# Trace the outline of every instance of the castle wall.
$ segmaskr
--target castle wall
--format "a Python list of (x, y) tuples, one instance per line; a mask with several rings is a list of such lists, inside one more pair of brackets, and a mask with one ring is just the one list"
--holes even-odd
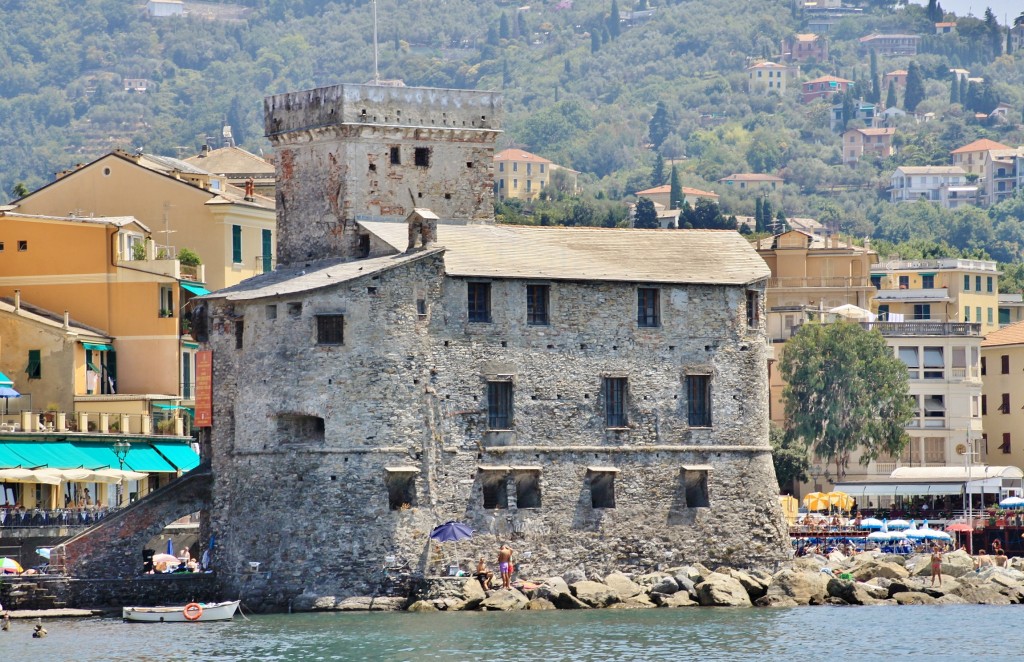
[[(466, 322), (466, 280), (443, 276), (443, 255), (436, 253), (384, 272), (304, 294), (233, 304), (215, 299), (213, 333), (215, 406), (213, 436), (215, 483), (214, 529), (218, 535), (220, 573), (228, 588), (267, 608), (285, 606), (299, 594), (334, 595), (372, 594), (380, 585), (385, 556), (398, 555), (420, 571), (440, 571), (453, 559), (493, 558), (500, 542), (512, 544), (524, 575), (541, 577), (574, 568), (599, 576), (615, 569), (641, 571), (688, 562), (751, 564), (782, 560), (788, 545), (768, 446), (766, 348), (761, 330), (746, 329), (744, 287), (662, 286), (662, 326), (651, 329), (636, 328), (636, 284), (551, 282), (551, 326), (526, 326), (524, 281), (492, 280), (492, 323)], [(515, 419), (511, 433), (486, 430), (487, 380), (512, 380)], [(712, 376), (712, 428), (687, 425), (686, 374)], [(623, 429), (606, 429), (601, 385), (603, 376), (628, 377), (628, 425)], [(344, 346), (316, 346), (316, 313), (345, 314)], [(427, 540), (431, 528), (450, 519), (465, 522), (478, 532), (471, 540), (436, 547)], [(303, 439), (281, 434), (280, 415), (323, 417), (323, 434)], [(707, 472), (708, 507), (688, 506), (683, 469)], [(390, 509), (388, 476), (413, 476), (411, 506)], [(614, 467), (614, 507), (594, 508), (590, 486)], [(523, 477), (539, 476), (540, 507), (519, 507), (516, 485)], [(484, 482), (505, 481), (508, 508), (484, 509)], [(234, 320), (245, 317), (243, 349), (235, 349)], [(425, 299), (427, 315), (417, 315), (416, 299)], [(301, 303), (302, 313), (292, 318), (288, 304)], [(276, 319), (266, 319), (266, 306), (276, 305)], [(259, 573), (248, 572), (249, 561), (261, 562)]]
[(490, 92), (420, 88), (398, 88), (361, 85), (340, 85), (267, 97), (265, 131), (276, 150), (278, 263), (284, 265), (312, 259), (359, 256), (354, 223), (355, 219), (404, 218), (416, 207), (430, 208), (441, 217), (493, 222), (493, 147), (500, 131), (501, 96)]

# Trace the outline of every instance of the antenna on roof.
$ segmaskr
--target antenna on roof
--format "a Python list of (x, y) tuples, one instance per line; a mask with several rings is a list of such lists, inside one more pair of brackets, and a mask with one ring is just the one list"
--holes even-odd
[(373, 16), (373, 37), (374, 59), (374, 85), (379, 85), (380, 82), (378, 64), (378, 36), (377, 13), (377, 0), (372, 0)]

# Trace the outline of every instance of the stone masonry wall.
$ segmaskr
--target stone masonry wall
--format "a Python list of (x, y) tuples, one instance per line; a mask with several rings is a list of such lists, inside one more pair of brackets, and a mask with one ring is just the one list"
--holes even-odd
[[(526, 326), (524, 281), (492, 281), (492, 324), (466, 322), (466, 281), (444, 277), (442, 257), (434, 256), (315, 292), (232, 305), (215, 302), (213, 333), (215, 405), (212, 455), (216, 477), (213, 527), (220, 547), (219, 573), (229, 593), (241, 591), (252, 605), (279, 609), (300, 594), (335, 595), (371, 594), (379, 589), (385, 556), (396, 554), (421, 571), (439, 570), (451, 559), (493, 558), (500, 542), (511, 542), (525, 575), (542, 576), (575, 568), (600, 576), (615, 568), (641, 570), (686, 562), (746, 564), (771, 563), (786, 558), (787, 542), (767, 439), (767, 355), (762, 331), (746, 329), (745, 287), (662, 286), (662, 326), (650, 330), (636, 327), (636, 284), (551, 282), (551, 326)], [(514, 432), (486, 431), (486, 381), (499, 375), (514, 384)], [(688, 427), (685, 376), (690, 373), (712, 376), (712, 428)], [(622, 431), (604, 428), (602, 376), (628, 377), (628, 427)], [(282, 443), (276, 422), (281, 414), (324, 417), (324, 438)], [(683, 467), (708, 466), (708, 508), (687, 508), (681, 480)], [(588, 467), (615, 467), (615, 508), (593, 508)], [(345, 345), (338, 347), (315, 346), (315, 313), (345, 313)], [(449, 519), (464, 521), (478, 531), (472, 540), (437, 547), (427, 540), (431, 528)], [(395, 475), (414, 476), (415, 504), (391, 511), (386, 481)], [(515, 480), (540, 468), (540, 508), (517, 508)], [(482, 483), (495, 473), (510, 486), (508, 509), (483, 509)], [(236, 351), (232, 319), (245, 318), (244, 347)], [(288, 303), (302, 303), (301, 316), (287, 316)], [(426, 299), (427, 316), (416, 315), (416, 299)], [(266, 320), (266, 305), (277, 305), (277, 319)], [(255, 578), (249, 561), (261, 562)]]
[[(355, 218), (404, 218), (416, 207), (430, 208), (441, 217), (493, 221), (493, 147), (500, 131), (501, 109), (499, 94), (475, 91), (342, 85), (268, 97), (265, 101), (267, 135), (276, 149), (278, 253), (279, 265), (337, 256), (357, 257)], [(417, 150), (426, 150), (427, 163), (417, 164)], [(392, 149), (397, 150), (398, 164), (392, 158)]]

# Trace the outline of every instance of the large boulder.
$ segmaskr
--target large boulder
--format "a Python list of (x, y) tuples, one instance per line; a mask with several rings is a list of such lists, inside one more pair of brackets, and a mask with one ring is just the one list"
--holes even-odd
[[(974, 559), (964, 551), (957, 550), (943, 555), (940, 572), (943, 575), (948, 575), (954, 577), (960, 577), (974, 571)], [(930, 555), (923, 554), (912, 557), (906, 561), (906, 567), (915, 576), (929, 577), (931, 573), (931, 562)]]
[(922, 592), (907, 591), (898, 593), (893, 596), (897, 603), (901, 605), (919, 605), (936, 604), (936, 599)]
[(598, 608), (606, 607), (617, 602), (621, 601), (617, 593), (605, 585), (597, 582), (589, 581), (581, 581), (571, 584), (569, 587), (573, 595), (580, 601), (591, 607)]
[(963, 599), (965, 602), (973, 604), (998, 605), (1008, 605), (1014, 602), (1011, 598), (999, 592), (994, 586), (980, 585), (975, 585), (962, 583), (957, 589), (950, 591), (949, 595), (953, 595)]
[[(679, 584), (675, 578), (671, 576), (666, 576), (651, 586), (650, 585), (649, 592), (653, 593), (670, 594), (676, 593), (680, 588)], [(688, 581), (692, 581), (685, 577), (682, 577)]]
[(747, 592), (751, 601), (755, 601), (766, 593), (770, 582), (770, 576), (767, 582), (746, 572), (739, 570), (730, 568), (730, 569), (719, 570), (722, 574), (726, 574), (739, 581)]
[(408, 611), (413, 612), (434, 612), (438, 611), (437, 607), (430, 601), (420, 600), (415, 602), (408, 607)]
[(909, 576), (909, 572), (903, 567), (894, 563), (876, 560), (872, 560), (861, 564), (853, 570), (852, 575), (855, 580), (862, 582), (875, 578), (901, 579)]
[(408, 603), (408, 599), (403, 597), (378, 597), (358, 596), (344, 599), (336, 604), (333, 609), (336, 611), (402, 611)]
[(854, 605), (865, 605), (876, 604), (881, 600), (875, 597), (872, 591), (883, 590), (882, 600), (888, 598), (887, 591), (869, 585), (852, 581), (833, 578), (828, 581), (827, 590), (830, 597), (841, 599), (844, 603)]
[(498, 590), (494, 591), (480, 603), (479, 609), (486, 611), (513, 611), (525, 609), (529, 601), (522, 593), (517, 590), (513, 589), (511, 590)]
[(729, 575), (720, 573), (711, 573), (700, 583), (696, 587), (698, 601), (701, 606), (744, 607), (752, 606), (749, 594), (739, 580)]
[(672, 595), (658, 594), (651, 594), (652, 599), (659, 607), (674, 608), (682, 607), (699, 606), (698, 602), (692, 599), (688, 592), (684, 591), (680, 591)]
[(635, 596), (639, 595), (643, 592), (643, 588), (628, 577), (621, 573), (612, 573), (605, 577), (604, 583), (612, 590), (616, 592), (620, 600), (626, 600)]
[(550, 577), (534, 591), (534, 597), (548, 600), (554, 604), (558, 609), (586, 609), (590, 607), (574, 597), (569, 587), (561, 577)]
[(582, 569), (577, 568), (573, 568), (562, 573), (562, 577), (567, 584), (572, 584), (581, 581), (587, 580), (586, 574), (584, 573)]
[(306, 592), (299, 595), (293, 600), (292, 607), (293, 611), (299, 612), (318, 611), (333, 610), (338, 600), (333, 596), (321, 596)]
[(555, 610), (556, 608), (552, 602), (543, 598), (534, 598), (529, 601), (525, 608), (527, 610)]
[(812, 605), (823, 604), (827, 596), (827, 586), (831, 575), (818, 571), (812, 571), (790, 568), (781, 571), (775, 574), (764, 598), (768, 598), (764, 604), (771, 606), (787, 606), (791, 604), (802, 605)]

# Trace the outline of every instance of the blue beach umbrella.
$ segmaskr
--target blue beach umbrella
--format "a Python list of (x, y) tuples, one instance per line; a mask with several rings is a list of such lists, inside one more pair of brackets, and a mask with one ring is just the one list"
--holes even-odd
[(884, 527), (884, 523), (882, 521), (875, 518), (867, 518), (862, 520), (860, 524), (860, 528), (863, 529), (872, 530), (870, 529), (879, 530)]
[(430, 538), (438, 542), (456, 542), (460, 540), (471, 538), (474, 530), (461, 523), (453, 521), (449, 521), (434, 528), (430, 534)]
[(888, 528), (891, 530), (903, 530), (907, 529), (911, 527), (911, 523), (905, 520), (901, 519), (896, 519), (888, 522)]
[(1024, 508), (1024, 499), (1017, 497), (1009, 497), (999, 502), (1000, 507), (1005, 508), (1011, 509)]

